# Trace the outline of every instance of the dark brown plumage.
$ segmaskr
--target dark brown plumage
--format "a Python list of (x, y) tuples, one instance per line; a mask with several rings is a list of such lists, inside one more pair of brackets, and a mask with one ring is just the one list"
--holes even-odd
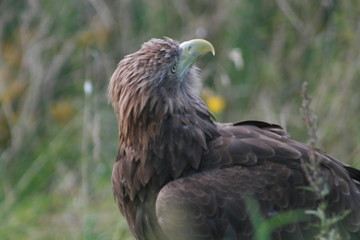
[[(309, 147), (302, 143), (291, 140), (279, 126), (263, 122), (253, 121), (226, 124), (213, 122), (211, 114), (199, 95), (200, 83), (196, 67), (192, 66), (198, 56), (214, 50), (210, 43), (200, 40), (194, 40), (180, 44), (172, 39), (154, 39), (145, 43), (140, 50), (125, 57), (119, 64), (111, 79), (109, 87), (109, 96), (118, 118), (119, 136), (119, 149), (112, 176), (114, 195), (121, 212), (127, 220), (130, 228), (136, 239), (146, 240), (163, 239), (186, 239), (190, 240), (211, 239), (252, 239), (254, 231), (244, 200), (248, 195), (259, 203), (259, 211), (265, 219), (287, 210), (298, 209), (316, 209), (321, 200), (316, 194), (303, 188), (309, 185), (300, 161), (309, 162)], [(316, 157), (322, 159), (316, 176), (323, 176), (330, 192), (325, 199), (328, 203), (329, 216), (351, 210), (350, 214), (338, 224), (344, 238), (360, 239), (360, 212), (359, 171), (336, 160), (317, 150)], [(316, 219), (309, 219), (309, 222), (299, 222), (283, 226), (275, 230), (272, 234), (273, 239), (308, 239), (316, 233), (315, 225), (308, 223)]]

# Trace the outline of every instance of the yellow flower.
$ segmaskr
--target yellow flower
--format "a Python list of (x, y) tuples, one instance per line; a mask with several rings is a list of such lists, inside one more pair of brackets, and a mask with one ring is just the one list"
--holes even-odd
[(70, 101), (66, 100), (61, 100), (57, 102), (50, 108), (50, 113), (52, 117), (56, 122), (61, 123), (65, 123), (71, 119), (75, 114), (76, 111), (74, 107)]
[(211, 112), (216, 113), (214, 114), (218, 114), (222, 112), (223, 112), (224, 109), (226, 105), (225, 99), (223, 97), (216, 95), (212, 95), (214, 96), (209, 96), (205, 98), (205, 102), (206, 101)]
[(26, 85), (24, 82), (20, 81), (16, 81), (12, 83), (10, 83), (7, 87), (5, 81), (5, 91), (0, 91), (0, 102), (6, 103), (10, 103), (21, 98), (21, 97), (24, 93), (26, 90)]
[(87, 46), (87, 45), (96, 44), (105, 45), (108, 41), (109, 36), (110, 32), (109, 29), (104, 26), (97, 21), (95, 21), (90, 24), (90, 28), (83, 31), (79, 33), (76, 39), (77, 39), (79, 44)]

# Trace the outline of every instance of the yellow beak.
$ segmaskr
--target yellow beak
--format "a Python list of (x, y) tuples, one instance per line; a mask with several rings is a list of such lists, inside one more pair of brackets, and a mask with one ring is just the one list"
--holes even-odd
[(180, 47), (182, 51), (179, 58), (178, 64), (178, 68), (177, 70), (179, 74), (179, 76), (182, 76), (195, 62), (199, 57), (204, 55), (209, 52), (211, 52), (214, 56), (215, 54), (215, 50), (212, 44), (209, 42), (205, 40), (201, 39), (192, 39), (194, 40), (187, 41), (180, 44)]

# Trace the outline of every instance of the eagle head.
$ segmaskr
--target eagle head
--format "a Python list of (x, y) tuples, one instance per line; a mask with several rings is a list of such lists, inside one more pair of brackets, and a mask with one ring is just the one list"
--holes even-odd
[(201, 39), (196, 39), (180, 43), (169, 38), (163, 39), (153, 39), (143, 44), (140, 50), (126, 56), (121, 60), (111, 78), (108, 90), (109, 98), (113, 105), (120, 121), (125, 118), (136, 120), (143, 111), (147, 104), (148, 110), (152, 111), (154, 107), (164, 105), (163, 110), (172, 110), (172, 102), (176, 101), (176, 105), (181, 106), (184, 99), (189, 99), (189, 95), (197, 95), (201, 85), (198, 75), (198, 71), (194, 64), (199, 57), (209, 52), (215, 53), (214, 47), (208, 41)]

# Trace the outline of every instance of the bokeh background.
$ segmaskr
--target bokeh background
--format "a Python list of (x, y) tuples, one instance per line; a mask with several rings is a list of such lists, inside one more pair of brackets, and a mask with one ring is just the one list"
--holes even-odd
[(282, 125), (296, 140), (309, 141), (306, 126), (299, 110), (302, 104), (301, 87), (304, 81), (308, 81), (313, 111), (317, 118), (317, 146), (339, 159), (360, 168), (360, 1), (352, 0), (241, 0), (237, 1), (181, 0), (76, 0), (53, 1), (49, 0), (1, 0), (0, 5), (0, 239), (132, 239), (125, 222), (119, 213), (113, 199), (110, 180), (111, 172), (117, 149), (117, 127), (115, 115), (107, 101), (106, 92), (108, 81), (118, 62), (125, 55), (136, 51), (144, 41), (154, 38), (170, 37), (182, 41), (194, 38), (204, 38), (213, 43), (217, 52), (215, 57), (207, 56), (200, 61), (204, 86), (203, 96), (219, 121), (237, 121), (249, 119), (265, 120)]

